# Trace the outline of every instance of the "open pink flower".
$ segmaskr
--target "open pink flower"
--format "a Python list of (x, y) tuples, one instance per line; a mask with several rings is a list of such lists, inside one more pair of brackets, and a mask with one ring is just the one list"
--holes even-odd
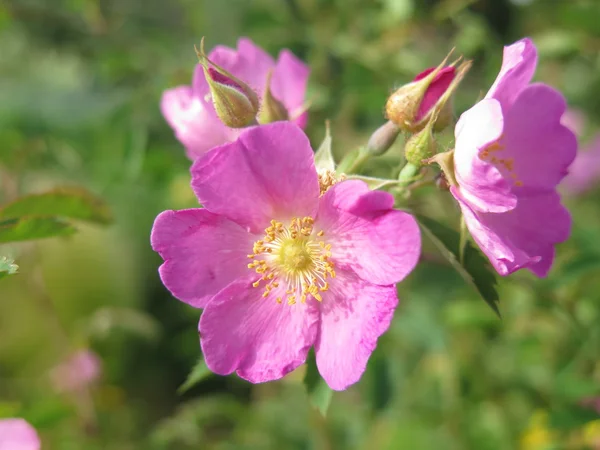
[[(218, 46), (212, 50), (208, 56), (211, 61), (220, 66), (247, 84), (262, 98), (266, 88), (268, 72), (272, 71), (271, 90), (274, 97), (281, 102), (288, 112), (289, 118), (302, 127), (306, 125), (307, 113), (303, 112), (309, 68), (288, 50), (281, 50), (277, 61), (247, 38), (240, 38), (236, 50), (223, 46)], [(185, 147), (188, 157), (194, 159), (216, 146), (235, 140), (243, 130), (226, 127), (218, 118), (210, 97), (210, 90), (204, 74), (202, 66), (198, 64), (195, 70), (192, 86), (181, 86), (165, 91), (161, 101), (161, 109), (165, 118), (174, 130), (177, 137)]]
[(77, 392), (88, 387), (99, 379), (101, 374), (101, 363), (99, 358), (95, 353), (90, 350), (84, 349), (76, 352), (67, 359), (54, 368), (51, 372), (51, 378), (54, 388), (60, 392)]
[(554, 245), (567, 239), (570, 233), (571, 219), (567, 210), (561, 205), (556, 186), (567, 173), (567, 169), (575, 157), (577, 143), (573, 133), (560, 123), (566, 107), (564, 99), (560, 93), (546, 85), (538, 83), (530, 84), (537, 62), (537, 52), (532, 42), (527, 38), (505, 47), (502, 68), (492, 87), (484, 99), (462, 115), (455, 129), (456, 141), (454, 156), (455, 177), (458, 185), (451, 188), (451, 192), (460, 204), (467, 226), (475, 240), (501, 275), (507, 275), (522, 268), (528, 268), (538, 276), (546, 276), (554, 259)]
[(344, 389), (359, 379), (380, 335), (388, 328), (398, 302), (395, 284), (403, 279), (416, 265), (420, 252), (420, 233), (414, 218), (405, 212), (393, 210), (393, 197), (388, 193), (369, 190), (365, 183), (355, 180), (336, 183), (331, 175), (318, 177), (310, 144), (300, 128), (289, 122), (278, 122), (245, 130), (236, 141), (214, 149), (192, 165), (192, 185), (203, 209), (162, 212), (156, 220), (152, 232), (152, 247), (166, 260), (160, 269), (162, 281), (175, 297), (195, 307), (204, 308), (199, 327), (202, 348), (207, 365), (214, 372), (225, 375), (236, 371), (239, 376), (255, 383), (278, 379), (305, 362), (309, 350), (314, 344), (319, 371), (332, 389)]
[(0, 450), (39, 450), (41, 446), (40, 440), (34, 428), (24, 420), (19, 418), (0, 419)]
[[(596, 134), (590, 142), (586, 144), (579, 150), (575, 159), (568, 169), (569, 173), (565, 178), (561, 185), (565, 192), (574, 196), (583, 194), (593, 188), (600, 183), (600, 134)], [(561, 122), (570, 129), (578, 136), (582, 135), (585, 124), (585, 118), (581, 112), (572, 110), (568, 110), (563, 116)]]

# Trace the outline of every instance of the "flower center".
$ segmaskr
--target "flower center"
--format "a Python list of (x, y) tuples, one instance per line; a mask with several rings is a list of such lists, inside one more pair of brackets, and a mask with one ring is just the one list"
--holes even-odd
[(516, 187), (523, 187), (523, 182), (518, 179), (518, 175), (514, 171), (514, 158), (510, 157), (506, 158), (502, 158), (502, 153), (506, 147), (502, 144), (503, 134), (497, 141), (490, 144), (480, 152), (480, 157), (482, 160), (490, 162), (496, 166), (503, 174), (505, 176), (510, 178)]
[[(261, 277), (252, 284), (256, 288), (263, 285), (264, 291), (262, 295), (266, 299), (275, 288), (281, 294), (280, 284), (285, 290), (285, 297), (288, 304), (293, 305), (299, 300), (304, 304), (309, 295), (318, 301), (322, 301), (321, 293), (329, 289), (327, 278), (335, 278), (334, 264), (329, 259), (331, 255), (331, 245), (325, 242), (323, 231), (314, 232), (314, 219), (308, 216), (303, 218), (292, 218), (289, 225), (285, 226), (283, 222), (271, 220), (271, 225), (265, 229), (265, 237), (255, 242), (253, 248), (253, 253), (247, 256), (253, 260), (247, 267), (256, 271)], [(276, 297), (278, 304), (283, 302), (283, 294)]]

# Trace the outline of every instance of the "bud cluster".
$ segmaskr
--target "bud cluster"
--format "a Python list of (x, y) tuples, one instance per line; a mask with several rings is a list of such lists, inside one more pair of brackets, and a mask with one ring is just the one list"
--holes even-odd
[(401, 132), (406, 135), (406, 139), (404, 153), (407, 164), (411, 166), (402, 172), (401, 181), (406, 181), (405, 173), (411, 173), (413, 178), (423, 164), (427, 164), (436, 154), (439, 148), (433, 133), (442, 131), (452, 123), (453, 119), (452, 97), (457, 88), (472, 65), (470, 61), (461, 61), (460, 57), (452, 63), (447, 65), (450, 54), (436, 67), (430, 68), (417, 75), (413, 81), (401, 87), (391, 94), (386, 103), (385, 110), (385, 117), (389, 120), (373, 133), (368, 142), (366, 149), (371, 155), (380, 155), (386, 152), (393, 144)]
[(268, 71), (265, 89), (260, 100), (258, 93), (242, 80), (209, 59), (204, 50), (204, 40), (201, 40), (200, 50), (196, 49), (196, 53), (208, 84), (212, 101), (217, 115), (224, 124), (231, 128), (244, 128), (252, 125), (269, 123), (277, 121), (290, 119), (287, 109), (272, 93), (271, 86), (273, 71)]

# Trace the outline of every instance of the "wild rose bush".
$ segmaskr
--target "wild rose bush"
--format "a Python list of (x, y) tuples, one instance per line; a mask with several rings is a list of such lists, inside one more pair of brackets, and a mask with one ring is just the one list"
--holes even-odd
[(600, 16), (592, 2), (454, 1), (327, 2), (133, 2), (13, 2), (0, 6), (3, 39), (0, 174), (0, 449), (165, 450), (243, 448), (321, 449), (594, 449), (600, 443), (598, 348), (599, 186), (596, 24)]
[[(302, 130), (292, 121), (291, 110), (303, 104), (308, 69), (285, 49), (277, 65), (248, 39), (241, 39), (237, 51), (218, 47), (206, 56), (202, 45), (193, 88), (183, 87), (165, 92), (162, 112), (189, 154), (197, 157), (191, 167), (191, 186), (201, 208), (164, 212), (157, 217), (152, 232), (152, 246), (165, 260), (159, 271), (163, 283), (177, 299), (204, 310), (199, 325), (200, 344), (207, 368), (220, 375), (234, 373), (253, 383), (277, 380), (305, 363), (313, 345), (317, 370), (330, 388), (341, 391), (359, 380), (380, 337), (389, 326), (398, 302), (395, 284), (409, 275), (419, 261), (421, 238), (416, 217), (400, 209), (414, 190), (441, 179), (458, 205), (469, 234), (501, 277), (525, 268), (541, 278), (549, 274), (555, 255), (555, 245), (568, 239), (572, 220), (556, 189), (576, 156), (577, 142), (573, 132), (562, 123), (567, 108), (564, 96), (544, 83), (531, 83), (537, 63), (537, 49), (528, 37), (505, 48), (500, 73), (484, 98), (460, 116), (455, 126), (455, 148), (440, 152), (434, 135), (452, 123), (451, 99), (472, 64), (458, 60), (426, 70), (391, 95), (384, 111), (388, 120), (357, 154), (349, 154), (337, 166), (332, 157), (330, 136), (315, 154)], [(396, 179), (370, 178), (359, 169), (370, 157), (385, 154), (402, 131), (406, 134), (405, 157)], [(468, 237), (461, 239), (457, 263), (479, 283), (463, 256)], [(495, 307), (496, 296), (485, 293), (483, 298)], [(263, 114), (278, 109), (281, 115)]]

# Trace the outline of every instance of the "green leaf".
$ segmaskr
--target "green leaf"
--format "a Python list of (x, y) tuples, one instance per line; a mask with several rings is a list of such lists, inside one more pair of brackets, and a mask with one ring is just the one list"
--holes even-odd
[(213, 373), (210, 370), (203, 359), (200, 359), (193, 368), (186, 380), (178, 389), (178, 394), (183, 394), (191, 388), (205, 379)]
[(461, 275), (463, 279), (477, 291), (483, 299), (493, 310), (500, 318), (500, 312), (498, 308), (499, 297), (495, 287), (496, 283), (496, 276), (489, 266), (488, 262), (482, 254), (469, 242), (464, 242), (464, 261), (461, 265), (460, 260), (461, 237), (459, 233), (436, 221), (430, 218), (422, 216), (416, 217), (424, 232), (432, 241), (457, 272)]
[(61, 220), (49, 217), (27, 217), (23, 218), (0, 221), (0, 243), (39, 239), (58, 236), (67, 236), (75, 233), (76, 229), (69, 224)]
[(323, 417), (325, 417), (332, 398), (333, 392), (319, 374), (313, 351), (311, 351), (307, 360), (307, 364), (304, 382), (311, 405), (319, 411)]
[(585, 274), (592, 273), (598, 273), (600, 270), (600, 255), (586, 252), (577, 256), (563, 266), (561, 271), (554, 281), (554, 284), (559, 285), (563, 285), (570, 282), (580, 281)]
[(325, 125), (326, 129), (325, 137), (319, 148), (315, 154), (315, 163), (317, 170), (324, 170), (335, 171), (335, 163), (332, 152), (332, 138), (330, 132), (330, 125), (327, 120)]
[(20, 198), (6, 205), (0, 209), (0, 219), (12, 219), (35, 216), (49, 216), (80, 220), (103, 224), (109, 224), (112, 220), (112, 215), (106, 203), (100, 198), (81, 188), (72, 188), (59, 188), (45, 193), (28, 195)]
[(17, 273), (18, 269), (18, 265), (14, 264), (14, 260), (10, 259), (6, 257), (0, 257), (0, 279), (4, 278), (3, 277)]

